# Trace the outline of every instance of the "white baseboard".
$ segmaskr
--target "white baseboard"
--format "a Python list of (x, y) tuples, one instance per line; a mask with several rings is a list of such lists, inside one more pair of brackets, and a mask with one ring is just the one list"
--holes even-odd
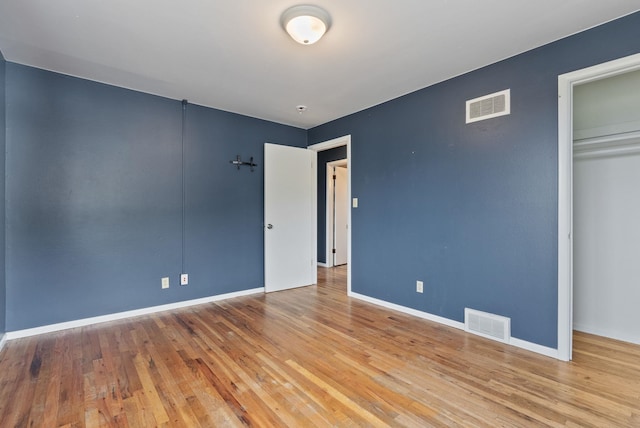
[(27, 329), (7, 332), (2, 340), (10, 340), (42, 334), (54, 332), (62, 330), (122, 319), (176, 309), (213, 302), (260, 293), (264, 293), (265, 289), (263, 287), (253, 289), (213, 296), (185, 301), (162, 305), (134, 310), (77, 320), (43, 326)]
[(459, 329), (464, 330), (464, 323), (459, 322), (435, 315), (403, 306), (356, 293), (351, 292), (350, 296), (385, 308), (394, 310), (442, 324)]
[[(0, 352), (8, 340), (16, 339), (68, 329), (149, 314), (192, 306), (260, 293), (264, 293), (265, 289), (262, 287), (253, 289), (168, 304), (135, 310), (88, 318), (9, 332), (0, 337)], [(350, 292), (348, 296), (389, 309), (394, 310), (461, 330), (464, 330), (464, 323), (388, 302), (356, 293)], [(509, 344), (516, 347), (554, 358), (558, 359), (558, 350), (511, 337)]]
[(510, 345), (539, 354), (556, 359), (560, 359), (559, 354), (557, 349), (547, 347), (537, 344), (512, 337), (511, 336), (509, 343)]
[[(351, 292), (349, 296), (383, 307), (401, 312), (431, 321), (451, 327), (464, 330), (464, 323), (410, 308), (367, 296)], [(559, 359), (558, 350), (511, 337), (508, 344), (513, 346), (553, 358)]]
[(622, 332), (609, 329), (604, 329), (577, 323), (574, 323), (573, 328), (577, 331), (604, 337), (612, 339), (626, 342), (638, 345), (640, 345), (640, 336), (632, 335)]
[(323, 267), (325, 268), (329, 267), (328, 264), (321, 262), (317, 262), (317, 264), (319, 267)]

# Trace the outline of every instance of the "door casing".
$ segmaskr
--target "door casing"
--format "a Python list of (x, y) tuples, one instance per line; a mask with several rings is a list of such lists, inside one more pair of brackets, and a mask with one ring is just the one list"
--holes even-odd
[(558, 331), (557, 358), (564, 361), (572, 360), (573, 308), (573, 88), (578, 85), (622, 74), (640, 69), (640, 53), (558, 76)]
[[(308, 146), (308, 149), (318, 152), (342, 146), (346, 146), (347, 151), (347, 155), (348, 193), (348, 197), (349, 201), (352, 201), (352, 175), (351, 152), (351, 135), (346, 135), (344, 136)], [(353, 229), (352, 216), (353, 207), (348, 212), (348, 221), (349, 227), (348, 231), (347, 256), (347, 294), (350, 295), (352, 294), (351, 280), (352, 276), (352, 233)], [(317, 234), (317, 228), (315, 232)]]
[(347, 162), (345, 158), (337, 161), (328, 162), (326, 165), (326, 191), (325, 236), (325, 267), (332, 267), (335, 265), (332, 251), (333, 239), (333, 224), (334, 220), (333, 217), (334, 203), (333, 199), (334, 187), (334, 183), (332, 177), (334, 166), (347, 166)]
[(334, 168), (334, 174), (336, 177), (333, 188), (333, 250), (333, 262), (334, 266), (342, 265), (346, 264), (346, 252), (348, 228), (347, 217), (349, 209), (349, 202), (346, 195), (347, 182), (347, 168), (344, 166), (336, 165)]

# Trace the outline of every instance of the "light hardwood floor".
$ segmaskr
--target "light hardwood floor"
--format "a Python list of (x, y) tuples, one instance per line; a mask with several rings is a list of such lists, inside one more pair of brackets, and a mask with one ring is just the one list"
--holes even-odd
[(640, 427), (640, 347), (584, 334), (575, 334), (574, 362), (561, 362), (346, 297), (345, 268), (319, 269), (319, 285), (266, 295), (251, 296), (8, 342), (0, 357), (0, 427), (78, 427), (125, 426), (136, 427), (311, 426), (463, 426), (512, 427), (557, 426)]

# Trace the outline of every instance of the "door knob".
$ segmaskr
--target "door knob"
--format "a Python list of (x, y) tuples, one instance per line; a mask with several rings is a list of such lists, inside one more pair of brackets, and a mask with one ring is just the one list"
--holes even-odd
[(272, 224), (268, 224), (267, 227), (267, 229), (272, 229), (273, 227), (273, 225)]

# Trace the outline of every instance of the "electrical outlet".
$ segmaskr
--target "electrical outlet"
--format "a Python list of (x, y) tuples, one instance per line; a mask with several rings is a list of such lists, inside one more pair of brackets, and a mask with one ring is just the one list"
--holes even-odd
[(423, 281), (418, 281), (420, 280), (416, 281), (416, 292), (421, 293), (423, 293)]
[(180, 277), (180, 285), (184, 286), (187, 285), (188, 285), (188, 274), (184, 274), (183, 272)]
[(161, 278), (161, 285), (162, 289), (168, 289), (170, 285), (169, 278), (170, 277), (165, 277)]

